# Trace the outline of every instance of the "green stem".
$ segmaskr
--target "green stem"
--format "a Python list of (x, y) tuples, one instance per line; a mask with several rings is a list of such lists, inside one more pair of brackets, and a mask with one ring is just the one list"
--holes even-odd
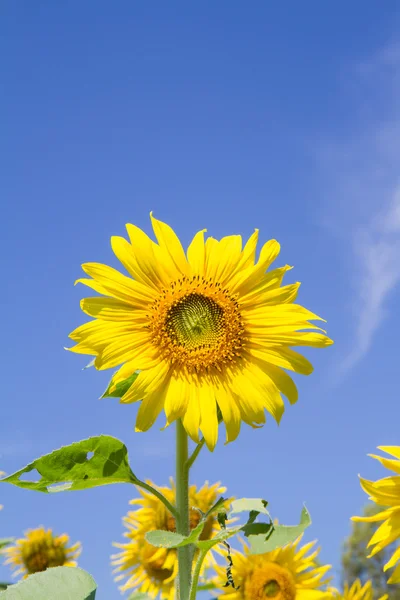
[[(177, 508), (176, 527), (176, 532), (186, 537), (190, 532), (189, 509), (189, 469), (187, 465), (188, 461), (188, 437), (181, 420), (177, 420), (176, 431), (176, 504)], [(177, 549), (178, 557), (178, 596), (179, 600), (188, 600), (189, 596), (191, 579), (192, 559), (192, 547), (189, 545)]]
[(196, 598), (199, 577), (204, 560), (209, 549), (201, 549), (197, 559), (197, 561), (193, 571), (193, 576), (190, 591), (189, 600), (195, 600)]
[(166, 507), (172, 515), (176, 518), (178, 513), (177, 508), (172, 505), (163, 495), (163, 494), (156, 489), (150, 485), (140, 480), (135, 478), (134, 484), (145, 489), (151, 493), (159, 499)]
[(197, 457), (205, 443), (205, 439), (203, 438), (202, 438), (199, 443), (196, 447), (192, 454), (188, 459), (186, 463), (186, 466), (188, 470), (190, 469)]

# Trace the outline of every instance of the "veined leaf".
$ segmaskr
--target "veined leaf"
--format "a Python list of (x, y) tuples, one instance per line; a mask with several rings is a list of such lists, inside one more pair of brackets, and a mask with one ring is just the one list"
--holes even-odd
[(80, 568), (70, 567), (54, 567), (43, 572), (31, 575), (26, 579), (22, 580), (16, 584), (9, 587), (5, 591), (0, 593), (0, 600), (54, 600), (55, 597), (58, 600), (95, 600), (96, 588), (96, 584), (93, 578), (86, 572)]
[[(116, 483), (134, 483), (138, 481), (129, 466), (126, 446), (119, 440), (110, 436), (102, 435), (77, 442), (54, 451), (35, 460), (22, 469), (0, 480), (20, 487), (47, 493), (69, 490), (78, 490)], [(39, 476), (37, 481), (22, 480), (21, 475), (36, 470)]]
[(297, 539), (311, 523), (311, 518), (309, 513), (305, 506), (304, 506), (302, 510), (299, 524), (294, 526), (274, 525), (272, 533), (266, 536), (265, 533), (254, 535), (249, 534), (248, 538), (250, 545), (250, 554), (262, 554), (283, 547)]

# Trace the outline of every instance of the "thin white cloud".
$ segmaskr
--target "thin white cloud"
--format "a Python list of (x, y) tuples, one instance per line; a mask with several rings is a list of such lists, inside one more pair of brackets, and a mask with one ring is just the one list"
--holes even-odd
[(356, 297), (355, 312), (357, 316), (356, 329), (354, 335), (354, 345), (342, 363), (341, 370), (347, 371), (360, 361), (370, 349), (375, 334), (387, 314), (386, 301), (389, 295), (400, 282), (400, 186), (392, 193), (396, 202), (387, 210), (379, 215), (367, 226), (354, 235), (353, 247), (360, 268), (359, 287)]
[(352, 137), (344, 143), (333, 143), (323, 157), (329, 165), (330, 175), (336, 178), (335, 197), (328, 210), (326, 218), (336, 231), (340, 230), (344, 237), (351, 240), (350, 262), (354, 282), (352, 307), (354, 327), (351, 337), (351, 346), (340, 366), (341, 373), (349, 371), (368, 353), (378, 330), (388, 313), (389, 297), (400, 283), (400, 44), (392, 44), (381, 51), (374, 59), (355, 68), (350, 75), (352, 95), (358, 94), (359, 118), (352, 129)]

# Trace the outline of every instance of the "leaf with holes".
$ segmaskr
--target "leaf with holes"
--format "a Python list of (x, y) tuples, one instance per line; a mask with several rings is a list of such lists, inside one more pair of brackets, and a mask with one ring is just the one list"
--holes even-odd
[(96, 588), (96, 584), (93, 578), (86, 572), (80, 568), (70, 567), (54, 567), (43, 572), (31, 575), (26, 579), (22, 580), (16, 584), (9, 587), (5, 591), (0, 593), (0, 600), (32, 600), (36, 599), (45, 600), (75, 600), (95, 600)]
[(309, 512), (304, 505), (301, 515), (299, 524), (294, 526), (274, 525), (273, 528), (272, 534), (267, 534), (249, 535), (248, 538), (250, 545), (250, 554), (262, 554), (282, 547), (296, 540), (311, 523), (311, 518)]
[(130, 376), (126, 379), (120, 382), (115, 385), (113, 383), (113, 377), (110, 381), (104, 393), (102, 395), (100, 399), (113, 397), (114, 398), (121, 398), (128, 390), (139, 374), (139, 370)]
[[(35, 460), (22, 469), (0, 480), (20, 487), (47, 493), (69, 490), (78, 490), (116, 483), (134, 483), (138, 481), (129, 466), (126, 446), (119, 440), (110, 436), (102, 435), (77, 442), (54, 451)], [(39, 478), (35, 481), (24, 480), (20, 477), (35, 470), (36, 470)]]
[(231, 515), (236, 514), (243, 512), (249, 512), (249, 514), (255, 513), (260, 514), (264, 514), (270, 517), (269, 513), (266, 507), (269, 503), (267, 501), (262, 499), (248, 498), (243, 498), (232, 501), (230, 510), (228, 516), (229, 519)]

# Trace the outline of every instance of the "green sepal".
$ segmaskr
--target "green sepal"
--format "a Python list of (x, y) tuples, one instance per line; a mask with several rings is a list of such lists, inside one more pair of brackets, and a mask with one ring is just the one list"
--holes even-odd
[(138, 592), (134, 592), (126, 599), (129, 600), (153, 600), (153, 597), (144, 592), (142, 592), (136, 591)]
[(54, 600), (55, 597), (58, 600), (95, 600), (96, 589), (97, 587), (95, 582), (91, 575), (79, 568), (71, 567), (54, 567), (43, 572), (31, 575), (27, 578), (7, 588), (6, 591), (0, 593), (0, 600)]
[[(54, 451), (35, 460), (22, 469), (0, 480), (17, 486), (46, 493), (86, 489), (114, 483), (136, 483), (137, 479), (129, 466), (127, 448), (121, 441), (111, 436), (102, 435), (77, 442)], [(39, 481), (25, 481), (20, 479), (21, 475), (37, 470), (40, 476)], [(93, 455), (89, 457), (89, 453)]]
[[(136, 379), (140, 371), (137, 371), (126, 379), (116, 384), (114, 388), (113, 384), (113, 379), (112, 377), (106, 389), (102, 395), (100, 399), (113, 397), (114, 398), (121, 398), (128, 390)], [(111, 391), (109, 390), (113, 387), (114, 389)]]
[(0, 549), (10, 544), (14, 541), (15, 538), (0, 538)]
[(255, 536), (248, 532), (248, 538), (250, 545), (250, 554), (262, 554), (283, 547), (297, 539), (311, 523), (311, 517), (305, 505), (302, 510), (299, 524), (294, 526), (276, 525), (273, 526), (273, 531), (268, 533), (267, 537), (264, 532)]

